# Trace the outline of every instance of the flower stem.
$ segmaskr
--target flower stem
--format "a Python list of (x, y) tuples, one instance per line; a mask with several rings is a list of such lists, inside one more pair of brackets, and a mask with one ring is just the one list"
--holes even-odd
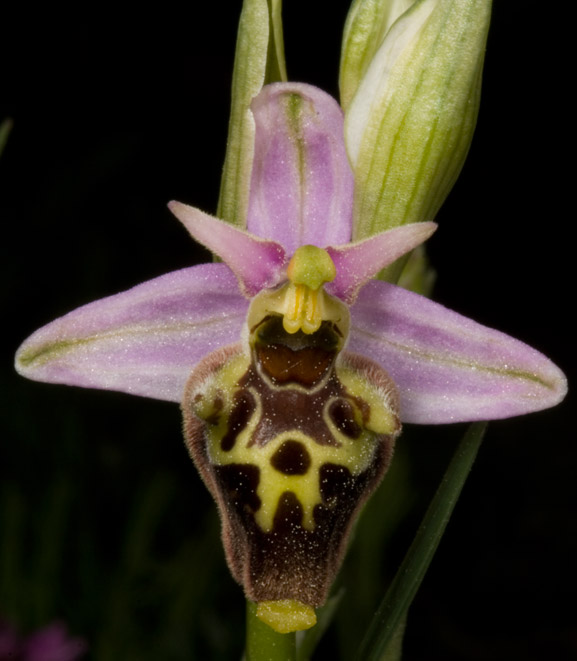
[(246, 661), (296, 661), (296, 633), (282, 634), (275, 631), (256, 616), (257, 604), (247, 600), (246, 635), (246, 648), (245, 657)]
[[(379, 661), (384, 658), (393, 658), (384, 655), (388, 650), (389, 644), (394, 641), (399, 628), (404, 626), (404, 618), (430, 564), (476, 456), (486, 428), (486, 423), (475, 423), (470, 426), (460, 442), (438, 489), (427, 511), (415, 538), (383, 599), (362, 643), (361, 652), (358, 657), (364, 661)], [(393, 656), (400, 659), (400, 646)]]
[(0, 122), (0, 156), (2, 153), (13, 125), (12, 119), (8, 118)]

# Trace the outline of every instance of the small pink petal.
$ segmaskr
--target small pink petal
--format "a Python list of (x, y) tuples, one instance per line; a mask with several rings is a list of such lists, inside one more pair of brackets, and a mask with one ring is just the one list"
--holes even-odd
[(19, 658), (19, 651), (21, 642), (20, 637), (15, 629), (5, 621), (0, 619), (0, 660), (9, 659), (15, 659)]
[(80, 659), (87, 650), (87, 645), (82, 639), (69, 637), (66, 626), (61, 623), (54, 623), (32, 634), (24, 643), (24, 653), (22, 658), (26, 661), (76, 661)]
[(285, 253), (281, 245), (275, 242), (261, 239), (188, 205), (173, 201), (168, 205), (173, 214), (181, 221), (193, 238), (217, 255), (226, 263), (236, 276), (243, 292), (248, 297), (252, 297), (262, 290), (277, 285), (282, 276), (285, 264)]
[(355, 243), (334, 247), (328, 247), (327, 251), (331, 257), (336, 267), (336, 278), (326, 286), (327, 291), (350, 304), (354, 301), (361, 287), (365, 284), (382, 269), (390, 265), (397, 259), (428, 239), (438, 227), (432, 222), (422, 222), (397, 227)]

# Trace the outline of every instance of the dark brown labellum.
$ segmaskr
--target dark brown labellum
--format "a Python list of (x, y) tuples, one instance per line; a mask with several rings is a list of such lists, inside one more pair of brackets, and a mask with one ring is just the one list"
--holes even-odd
[(384, 475), (392, 455), (394, 441), (400, 430), (396, 389), (384, 369), (364, 358), (337, 350), (343, 344), (336, 325), (324, 321), (317, 333), (285, 333), (280, 317), (270, 316), (252, 330), (250, 351), (237, 344), (209, 355), (193, 372), (188, 383), (183, 404), (185, 435), (190, 454), (219, 507), (226, 557), (234, 578), (243, 585), (248, 598), (257, 602), (293, 600), (315, 607), (323, 603), (341, 562), (349, 532), (357, 512)]

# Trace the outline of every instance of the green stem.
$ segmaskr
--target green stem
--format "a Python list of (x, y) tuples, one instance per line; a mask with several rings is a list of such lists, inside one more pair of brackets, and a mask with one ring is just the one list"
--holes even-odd
[(13, 125), (12, 119), (8, 118), (0, 122), (0, 156), (2, 153)]
[(256, 615), (257, 605), (247, 600), (246, 637), (246, 648), (245, 657), (246, 661), (296, 661), (296, 633), (284, 634), (278, 633), (259, 619)]
[(475, 458), (488, 423), (471, 424), (455, 452), (450, 464), (415, 537), (367, 632), (358, 658), (364, 661), (381, 661), (399, 628), (403, 626), (403, 621), (433, 557)]

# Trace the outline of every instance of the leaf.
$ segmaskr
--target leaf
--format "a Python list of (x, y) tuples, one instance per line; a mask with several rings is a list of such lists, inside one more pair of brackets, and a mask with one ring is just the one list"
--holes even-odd
[(251, 101), (266, 83), (286, 81), (281, 16), (281, 0), (245, 0), (240, 18), (233, 75), (230, 120), (226, 154), (223, 170), (217, 216), (241, 228), (245, 228), (251, 177), (255, 127), (250, 108)]
[(1, 156), (13, 126), (13, 122), (10, 118), (6, 118), (0, 125), (0, 156)]
[[(358, 658), (364, 661), (381, 661), (390, 643), (398, 646), (397, 633), (399, 628), (404, 626), (404, 621), (409, 608), (432, 560), (474, 461), (487, 426), (486, 421), (471, 424), (458, 446), (452, 460), (416, 534), (415, 538), (384, 597), (363, 641)], [(386, 659), (394, 659), (392, 655)]]

